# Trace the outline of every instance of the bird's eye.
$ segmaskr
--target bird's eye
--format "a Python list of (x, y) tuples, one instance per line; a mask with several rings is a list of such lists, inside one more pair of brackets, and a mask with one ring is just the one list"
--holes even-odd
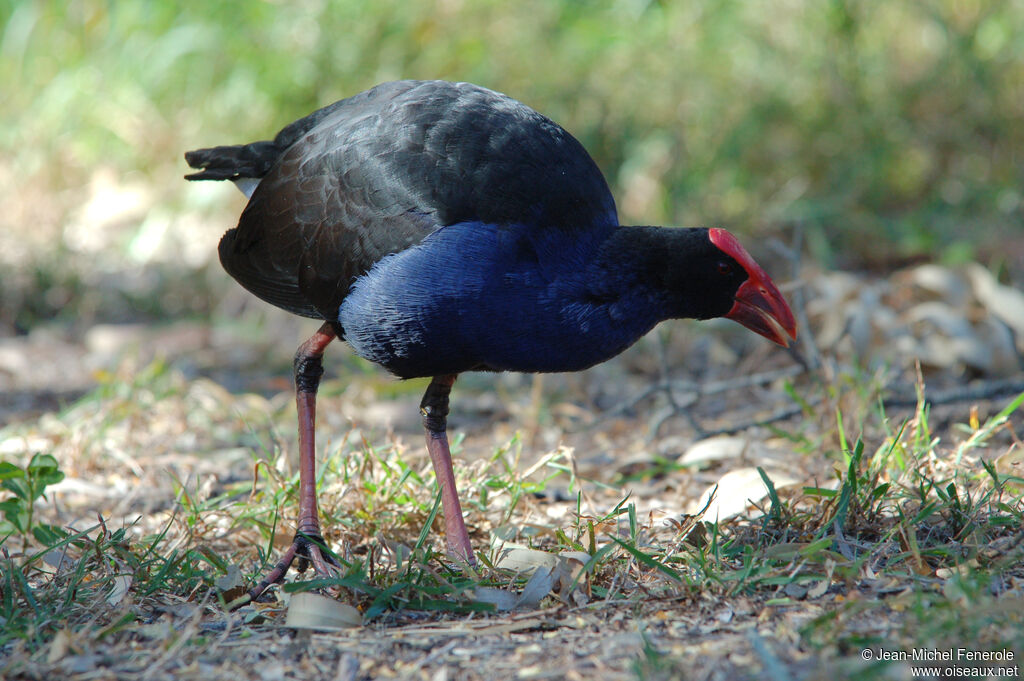
[(717, 264), (717, 270), (720, 275), (726, 276), (732, 274), (733, 270), (732, 264), (726, 261), (719, 261)]

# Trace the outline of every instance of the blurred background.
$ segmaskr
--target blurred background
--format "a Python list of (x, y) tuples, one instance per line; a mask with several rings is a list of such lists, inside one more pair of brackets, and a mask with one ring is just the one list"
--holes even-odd
[[(799, 232), (805, 261), (825, 272), (842, 270), (873, 278), (924, 262), (951, 266), (955, 281), (959, 267), (977, 261), (1006, 292), (1019, 285), (1024, 257), (1024, 3), (997, 0), (783, 1), (484, 1), (313, 0), (233, 3), (0, 0), (0, 206), (0, 377), (13, 395), (36, 379), (50, 385), (75, 373), (74, 360), (121, 349), (123, 329), (188, 323), (142, 339), (142, 344), (176, 343), (198, 357), (210, 328), (243, 328), (240, 337), (274, 340), (263, 316), (274, 314), (232, 282), (216, 263), (216, 243), (245, 203), (229, 184), (183, 182), (185, 149), (266, 139), (298, 116), (383, 81), (406, 78), (468, 80), (509, 94), (553, 118), (580, 139), (609, 178), (623, 224), (722, 225), (740, 233), (755, 256), (771, 259), (768, 241), (791, 244)], [(287, 344), (274, 371), (286, 378), (293, 345)], [(19, 339), (34, 338), (28, 358)], [(283, 316), (280, 323), (295, 329), (301, 322)]]

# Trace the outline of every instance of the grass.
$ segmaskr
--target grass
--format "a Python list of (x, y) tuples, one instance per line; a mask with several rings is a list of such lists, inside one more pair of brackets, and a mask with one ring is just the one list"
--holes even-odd
[[(428, 463), (418, 449), (392, 437), (377, 444), (354, 430), (326, 446), (319, 487), (326, 538), (346, 567), (344, 576), (328, 584), (300, 580), (284, 586), (283, 593), (329, 586), (361, 610), (368, 627), (390, 627), (495, 611), (493, 602), (476, 598), (481, 589), (523, 590), (529, 575), (505, 569), (480, 536), (499, 536), (551, 555), (568, 551), (583, 555), (568, 588), (554, 588), (543, 602), (593, 613), (633, 611), (643, 627), (661, 626), (651, 609), (713, 600), (734, 609), (749, 608), (765, 617), (793, 616), (797, 646), (779, 657), (758, 637), (747, 641), (764, 666), (790, 665), (797, 650), (840, 661), (848, 679), (891, 663), (856, 659), (863, 647), (909, 650), (920, 646), (1020, 650), (1024, 640), (1021, 603), (1024, 557), (1024, 479), (1004, 468), (1002, 458), (1020, 444), (1010, 424), (1024, 402), (1022, 394), (982, 423), (976, 415), (948, 434), (933, 431), (930, 407), (922, 398), (911, 414), (894, 420), (879, 405), (856, 438), (847, 432), (843, 410), (833, 413), (835, 427), (819, 431), (817, 456), (832, 462), (832, 477), (795, 490), (778, 490), (762, 468), (768, 494), (760, 513), (712, 524), (696, 514), (657, 521), (628, 495), (615, 503), (609, 482), (579, 476), (572, 452), (556, 449), (524, 468), (522, 443), (515, 439), (479, 461), (457, 463), (457, 475), (483, 563), (468, 573), (445, 563), (438, 517), (438, 498)], [(132, 375), (111, 373), (94, 392), (54, 417), (4, 430), (0, 441), (29, 443), (3, 469), (8, 497), (3, 506), (17, 521), (5, 526), (0, 627), (5, 676), (49, 668), (69, 654), (129, 645), (150, 636), (160, 613), (191, 603), (202, 607), (163, 617), (172, 627), (226, 617), (218, 594), (240, 581), (250, 584), (261, 576), (290, 534), (287, 528), (296, 511), (297, 478), (287, 463), (292, 438), (281, 436), (295, 414), (260, 397), (226, 395), (202, 379), (189, 381), (160, 361)], [(134, 484), (151, 485), (159, 474), (130, 451), (193, 452), (215, 460), (197, 474), (172, 478), (166, 506), (110, 524), (113, 516), (83, 521), (68, 492), (52, 495), (61, 471), (77, 479), (101, 477), (125, 465), (142, 473)], [(632, 672), (642, 678), (668, 678), (689, 654), (662, 650), (648, 639)], [(280, 605), (249, 606), (237, 617), (243, 630), (281, 619)], [(195, 624), (177, 644), (199, 656), (210, 645), (211, 625)], [(552, 516), (542, 495), (557, 489), (568, 491), (560, 514)], [(810, 430), (790, 438), (809, 447)]]

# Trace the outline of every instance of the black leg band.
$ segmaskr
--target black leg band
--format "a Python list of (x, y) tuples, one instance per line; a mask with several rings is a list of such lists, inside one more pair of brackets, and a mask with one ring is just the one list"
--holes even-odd
[(447, 426), (447, 416), (449, 412), (449, 395), (456, 375), (435, 376), (428, 387), (420, 404), (420, 410), (425, 428), (432, 433), (445, 433)]
[(307, 354), (303, 346), (296, 354), (293, 363), (296, 387), (299, 392), (316, 393), (324, 370), (322, 364), (322, 355)]

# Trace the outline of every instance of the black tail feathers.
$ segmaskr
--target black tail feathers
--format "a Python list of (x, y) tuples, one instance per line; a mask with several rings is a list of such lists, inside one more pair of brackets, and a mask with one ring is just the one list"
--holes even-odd
[(282, 151), (273, 141), (262, 141), (244, 145), (222, 146), (185, 152), (185, 159), (189, 166), (201, 171), (184, 176), (188, 180), (236, 180), (240, 178), (260, 178), (267, 174)]

